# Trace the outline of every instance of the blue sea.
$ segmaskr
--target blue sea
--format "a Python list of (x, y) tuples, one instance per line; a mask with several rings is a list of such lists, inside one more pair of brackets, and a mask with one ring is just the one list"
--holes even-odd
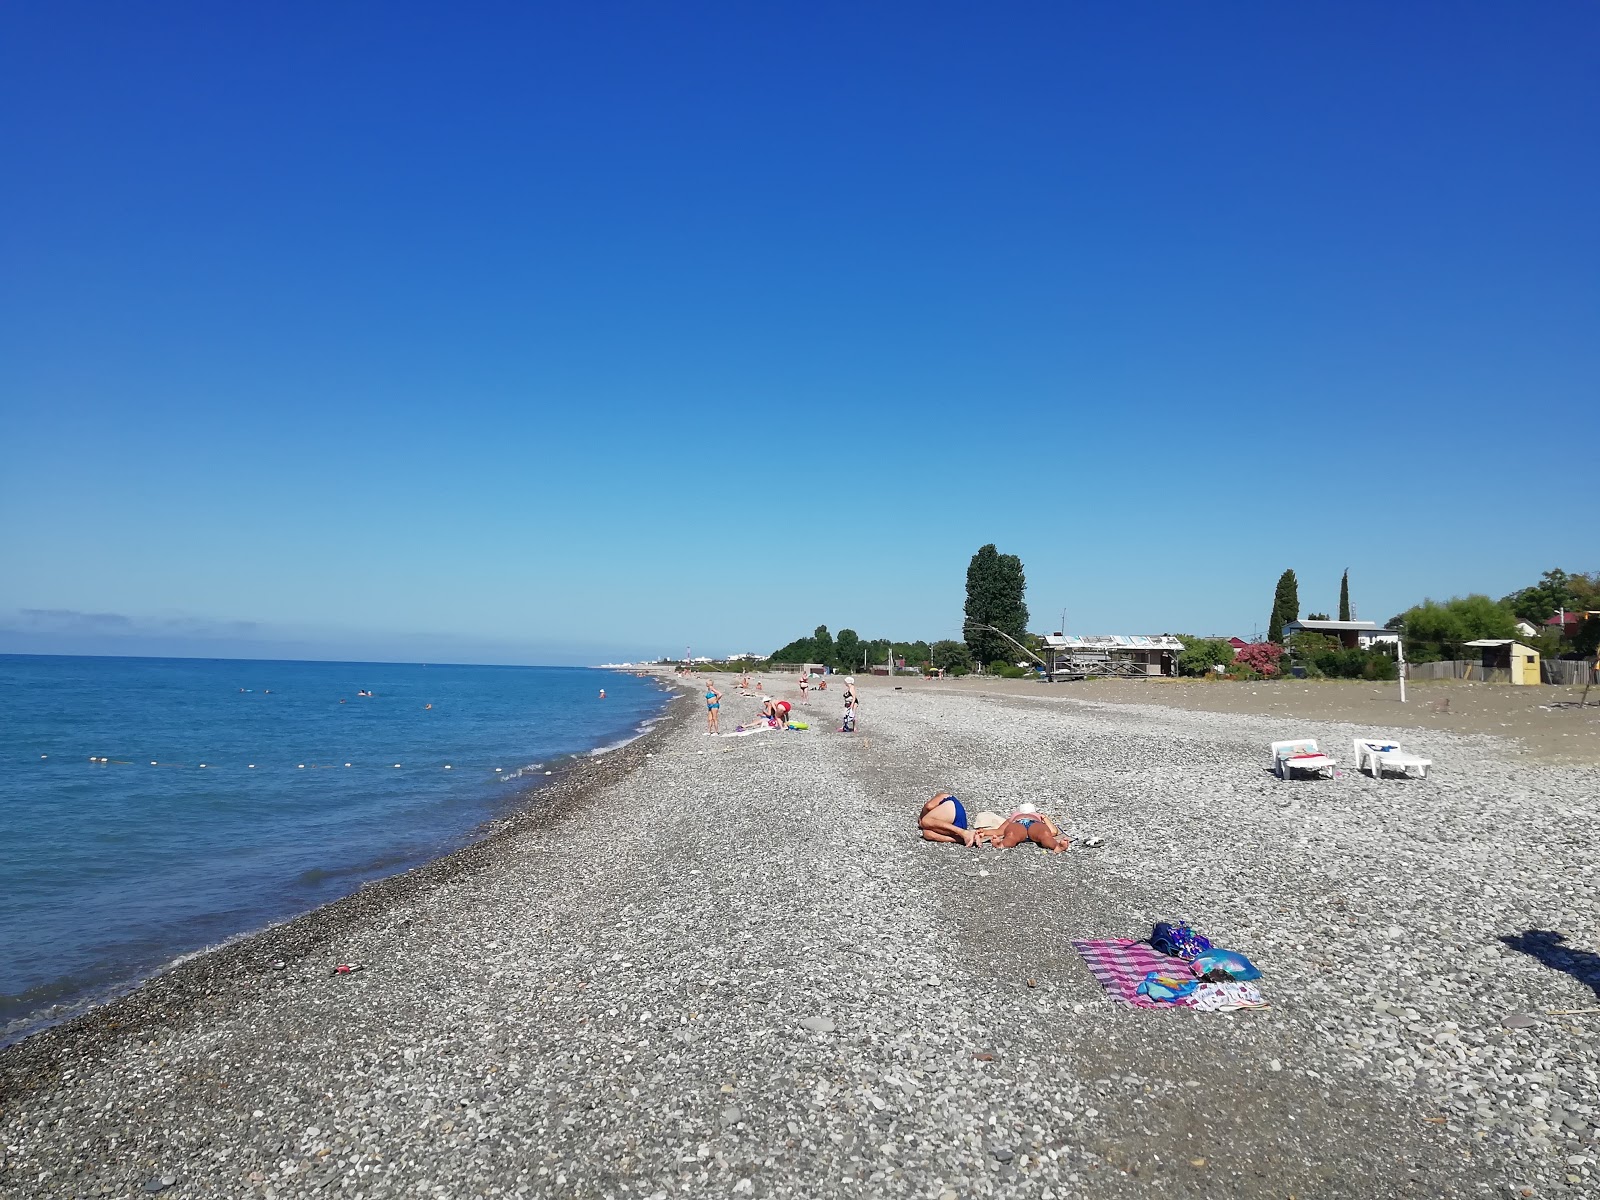
[(0, 656), (0, 693), (6, 704), (0, 743), (0, 1045), (126, 987), (186, 954), (295, 915), (464, 845), (484, 821), (507, 812), (529, 788), (568, 758), (622, 745), (662, 715), (670, 697), (655, 680), (582, 668), (465, 666), (29, 656)]

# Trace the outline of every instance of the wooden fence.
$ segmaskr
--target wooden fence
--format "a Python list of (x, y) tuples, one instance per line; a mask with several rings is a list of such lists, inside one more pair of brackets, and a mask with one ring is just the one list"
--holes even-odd
[[(1428, 663), (1410, 663), (1406, 665), (1407, 678), (1413, 681), (1433, 681), (1458, 679), (1494, 683), (1510, 683), (1510, 670), (1497, 668), (1485, 669), (1479, 660), (1447, 660)], [(1542, 683), (1584, 686), (1600, 682), (1591, 664), (1578, 661), (1543, 659), (1541, 663), (1541, 679)]]
[(1545, 659), (1541, 661), (1541, 682), (1574, 686), (1588, 686), (1600, 682), (1593, 665), (1587, 662), (1561, 659), (1552, 660)]

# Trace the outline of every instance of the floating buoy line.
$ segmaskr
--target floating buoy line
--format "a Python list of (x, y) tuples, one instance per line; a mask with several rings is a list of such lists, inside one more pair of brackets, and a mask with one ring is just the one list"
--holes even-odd
[[(544, 764), (539, 763), (508, 771), (501, 766), (463, 768), (488, 772), (508, 780), (541, 772), (545, 776), (553, 776), (553, 770), (544, 769)], [(228, 770), (226, 766), (208, 762), (185, 763), (148, 760), (148, 765), (153, 768), (179, 770)], [(323, 770), (364, 769), (371, 764), (301, 762), (293, 765), (293, 770)], [(98, 766), (140, 765), (134, 760), (113, 759), (108, 756), (88, 756), (87, 763)], [(453, 771), (459, 765), (453, 763), (413, 765), (411, 770), (435, 770)], [(383, 769), (406, 769), (404, 764), (396, 762)], [(246, 763), (244, 769), (253, 771), (260, 769), (256, 763)], [(40, 754), (40, 761), (49, 760), (50, 754)], [(290, 769), (281, 765), (278, 769)]]

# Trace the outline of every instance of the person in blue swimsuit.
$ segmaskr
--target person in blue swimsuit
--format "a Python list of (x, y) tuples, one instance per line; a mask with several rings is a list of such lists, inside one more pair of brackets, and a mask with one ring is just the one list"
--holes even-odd
[(1070, 840), (1053, 820), (1031, 803), (1023, 803), (994, 831), (990, 840), (993, 845), (1003, 848), (1012, 848), (1030, 842), (1054, 853), (1060, 853), (1068, 848)]
[(706, 682), (705, 698), (708, 714), (708, 733), (715, 735), (720, 733), (719, 725), (721, 693), (717, 691), (709, 679)]
[(953, 843), (975, 848), (987, 839), (987, 834), (969, 826), (969, 816), (963, 803), (953, 794), (941, 791), (924, 804), (918, 818), (918, 825), (922, 839), (935, 842)]

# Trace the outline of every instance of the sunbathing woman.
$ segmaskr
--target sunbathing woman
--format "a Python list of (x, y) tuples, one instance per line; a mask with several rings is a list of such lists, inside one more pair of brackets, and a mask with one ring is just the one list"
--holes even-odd
[(990, 834), (970, 827), (967, 809), (955, 795), (941, 791), (924, 804), (919, 814), (918, 825), (922, 838), (929, 841), (960, 844), (974, 849), (989, 838)]
[(1032, 803), (1023, 803), (989, 836), (992, 844), (1004, 848), (1012, 848), (1030, 841), (1056, 853), (1064, 851), (1071, 842), (1049, 817), (1042, 813)]

